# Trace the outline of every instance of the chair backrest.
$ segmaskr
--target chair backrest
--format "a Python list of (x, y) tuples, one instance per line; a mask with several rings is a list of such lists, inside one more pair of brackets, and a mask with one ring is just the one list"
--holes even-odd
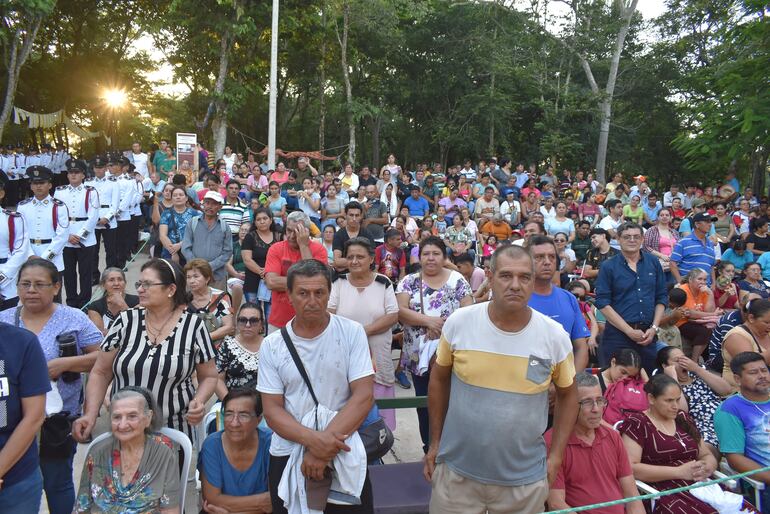
[[(187, 478), (191, 464), (192, 454), (192, 444), (189, 438), (183, 432), (167, 427), (163, 427), (160, 431), (161, 433), (179, 445), (183, 454), (183, 461), (180, 470), (180, 512), (184, 511), (187, 483)], [(95, 437), (88, 447), (88, 452), (90, 452), (92, 446), (97, 443), (111, 436), (110, 431)]]
[(179, 445), (182, 450), (183, 456), (183, 460), (180, 472), (180, 506), (179, 511), (184, 513), (187, 484), (187, 480), (192, 458), (192, 443), (186, 434), (175, 429), (163, 427), (160, 432)]

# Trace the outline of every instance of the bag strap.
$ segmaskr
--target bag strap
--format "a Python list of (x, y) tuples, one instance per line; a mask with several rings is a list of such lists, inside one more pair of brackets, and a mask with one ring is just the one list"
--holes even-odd
[(299, 356), (286, 327), (282, 327), (281, 330), (281, 334), (292, 358), (311, 395), (316, 406), (317, 407), (319, 403), (313, 389), (305, 368)]
[(224, 297), (224, 296), (228, 294), (227, 291), (222, 291), (219, 295), (208, 304), (204, 309), (207, 313), (213, 306), (217, 306)]
[(14, 324), (16, 327), (20, 327), (20, 318), (22, 306), (18, 306), (15, 311), (14, 316)]

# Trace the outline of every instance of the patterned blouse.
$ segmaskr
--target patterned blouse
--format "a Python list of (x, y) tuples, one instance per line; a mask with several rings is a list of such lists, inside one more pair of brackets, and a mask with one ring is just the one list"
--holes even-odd
[(97, 443), (90, 448), (84, 464), (74, 511), (78, 513), (98, 512), (128, 514), (150, 514), (179, 505), (181, 490), (178, 454), (171, 440), (165, 436), (158, 434), (146, 435), (145, 447), (138, 468), (128, 484), (123, 485), (121, 477), (121, 463), (119, 442), (111, 436)]
[(259, 363), (259, 351), (252, 352), (241, 345), (235, 337), (231, 336), (226, 336), (217, 350), (215, 359), (218, 372), (225, 374), (224, 379), (225, 384), (228, 390), (238, 387), (248, 386), (256, 388)]
[[(396, 291), (397, 296), (402, 293), (409, 294), (409, 308), (414, 311), (423, 313), (429, 316), (439, 316), (445, 319), (460, 307), (460, 300), (472, 294), (471, 286), (459, 272), (450, 271), (449, 278), (440, 289), (434, 290), (424, 283), (419, 272), (408, 275), (398, 284)], [(425, 327), (404, 325), (403, 347), (401, 361), (403, 367), (408, 371), (417, 374), (420, 342), (426, 337), (427, 331)], [(422, 301), (425, 305), (421, 305), (421, 299), (420, 288), (422, 288)]]
[(699, 377), (691, 373), (689, 375), (694, 379), (690, 384), (682, 385), (682, 390), (687, 400), (689, 409), (689, 415), (694, 420), (698, 430), (706, 443), (712, 444), (715, 448), (719, 448), (719, 443), (714, 426), (714, 414), (722, 402), (722, 399)]

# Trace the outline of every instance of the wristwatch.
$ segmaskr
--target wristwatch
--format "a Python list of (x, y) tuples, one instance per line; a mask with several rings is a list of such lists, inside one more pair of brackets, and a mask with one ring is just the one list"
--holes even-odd
[(653, 329), (657, 332), (659, 328), (657, 325), (653, 324), (649, 327)]

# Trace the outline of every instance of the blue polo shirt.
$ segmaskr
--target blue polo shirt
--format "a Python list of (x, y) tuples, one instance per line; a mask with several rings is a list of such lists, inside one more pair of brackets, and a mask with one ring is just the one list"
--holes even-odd
[(672, 262), (676, 263), (680, 274), (683, 277), (693, 269), (698, 268), (707, 272), (707, 282), (710, 287), (711, 283), (711, 271), (716, 262), (716, 258), (713, 243), (709, 240), (702, 241), (696, 237), (694, 233), (692, 233), (686, 237), (679, 240), (674, 247), (670, 259)]
[(403, 201), (403, 205), (407, 207), (409, 211), (410, 216), (425, 216), (429, 211), (429, 202), (425, 198), (421, 196), (415, 199), (410, 195)]
[(628, 323), (645, 323), (649, 324), (653, 323), (655, 307), (659, 304), (667, 305), (668, 299), (665, 276), (658, 259), (645, 251), (641, 251), (640, 259), (637, 263), (637, 271), (631, 269), (622, 253), (618, 254), (602, 263), (595, 285), (596, 298), (595, 305), (598, 309), (610, 306), (616, 311), (618, 315)]
[(553, 286), (550, 295), (541, 295), (533, 292), (529, 300), (528, 305), (533, 309), (549, 317), (560, 324), (569, 335), (572, 340), (583, 338), (588, 338), (591, 334), (588, 328), (575, 296), (566, 290)]
[[(0, 419), (0, 450), (4, 447), (23, 417), (22, 406), (22, 399), (46, 394), (51, 389), (47, 364), (40, 344), (36, 336), (30, 331), (0, 322), (0, 409), (4, 414)], [(21, 457), (3, 477), (3, 487), (10, 486), (27, 478), (38, 469), (39, 463), (37, 443), (34, 439)]]

